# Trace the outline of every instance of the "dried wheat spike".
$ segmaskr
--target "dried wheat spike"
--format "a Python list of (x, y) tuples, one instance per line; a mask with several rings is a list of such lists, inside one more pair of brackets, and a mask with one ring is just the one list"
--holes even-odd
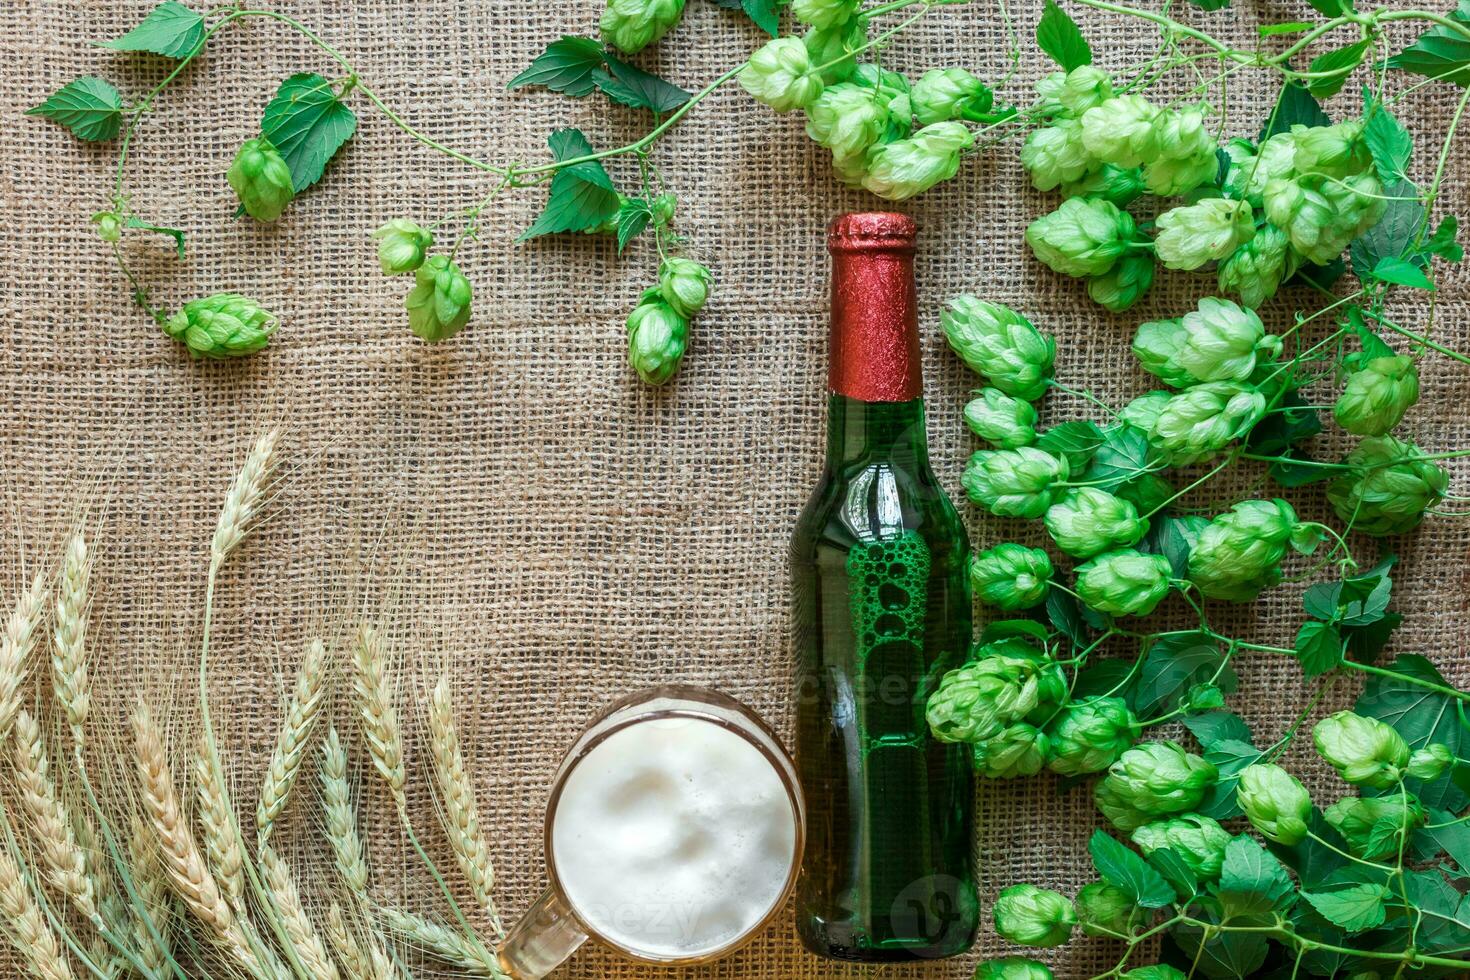
[(244, 866), (244, 853), (229, 805), (223, 774), (213, 762), (213, 758), (202, 739), (195, 756), (195, 776), (198, 813), (210, 869), (237, 915), (245, 915), (244, 899), (246, 882)]
[(382, 916), (389, 929), (411, 945), (471, 976), (502, 980), (508, 980), (496, 958), (479, 944), (442, 925), (401, 909), (389, 907), (382, 910)]
[(401, 975), (382, 943), (368, 929), (356, 930), (349, 925), (345, 914), (339, 905), (334, 902), (329, 905), (326, 915), (326, 930), (328, 939), (351, 980), (401, 980)]
[(73, 973), (56, 935), (49, 926), (21, 870), (8, 848), (0, 847), (0, 912), (5, 920), (3, 932), (10, 940), (34, 976), (43, 980), (73, 980)]
[(162, 975), (172, 957), (171, 937), (173, 914), (170, 895), (157, 844), (139, 817), (132, 814), (132, 835), (129, 840), (130, 874), (134, 889), (143, 909), (129, 907), (132, 934), (139, 959), (155, 975)]
[(374, 628), (365, 625), (360, 628), (353, 646), (354, 658), (354, 681), (359, 715), (371, 758), (401, 811), (406, 805), (404, 790), (406, 779), (402, 734), (386, 673), (385, 656), (380, 636)]
[(23, 708), (15, 719), (13, 755), (16, 772), (16, 788), (27, 817), (47, 881), (91, 924), (100, 928), (103, 924), (98, 906), (96, 890), (87, 870), (85, 854), (78, 844), (72, 820), (51, 776), (49, 763), (39, 723)]
[(21, 689), (29, 673), (38, 630), (45, 610), (46, 596), (46, 579), (37, 573), (29, 590), (21, 594), (6, 621), (3, 634), (0, 638), (0, 739), (7, 735), (21, 703)]
[(309, 642), (291, 699), (262, 786), (256, 814), (258, 836), (262, 847), (268, 839), (276, 822), (284, 811), (296, 782), (315, 725), (319, 717), (327, 688), (326, 677), (327, 657), (325, 645), (319, 639)]
[(283, 928), (297, 959), (313, 980), (341, 980), (337, 968), (302, 903), (298, 888), (289, 866), (272, 847), (266, 845), (261, 848), (261, 865), (267, 890), (279, 916)]
[(441, 816), (453, 850), (473, 895), (489, 917), (498, 933), (502, 931), (492, 892), (494, 877), (490, 853), (478, 816), (473, 784), (465, 769), (460, 743), (454, 721), (453, 703), (449, 678), (441, 677), (431, 693), (429, 723), (434, 769), (442, 805)]
[(82, 742), (84, 724), (90, 708), (90, 683), (87, 671), (85, 639), (90, 605), (89, 587), (90, 561), (84, 536), (76, 532), (68, 541), (57, 586), (57, 592), (54, 608), (54, 634), (52, 668), (54, 692), (78, 745)]
[(216, 569), (246, 536), (251, 522), (257, 515), (274, 466), (274, 453), (280, 432), (273, 428), (257, 440), (231, 486), (222, 509), (211, 545), (211, 565)]
[(212, 930), (226, 950), (255, 977), (265, 974), (234, 909), (221, 892), (184, 817), (161, 737), (148, 709), (140, 705), (133, 715), (136, 759), (144, 809), (152, 828), (164, 869), (173, 888), (192, 914)]
[(357, 896), (366, 896), (369, 875), (363, 844), (358, 832), (356, 811), (352, 802), (346, 751), (334, 727), (329, 727), (322, 746), (319, 774), (321, 783), (325, 833), (332, 848), (337, 869), (351, 893)]

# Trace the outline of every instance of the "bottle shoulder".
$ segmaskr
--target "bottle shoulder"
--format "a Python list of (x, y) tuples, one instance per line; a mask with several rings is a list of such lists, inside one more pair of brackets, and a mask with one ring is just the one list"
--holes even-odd
[(934, 548), (946, 552), (968, 553), (968, 538), (956, 508), (927, 466), (918, 472), (899, 469), (881, 461), (837, 468), (827, 466), (800, 514), (792, 540), (792, 557), (812, 559), (818, 549), (834, 548), (844, 552), (860, 542), (885, 539), (908, 533), (917, 533)]

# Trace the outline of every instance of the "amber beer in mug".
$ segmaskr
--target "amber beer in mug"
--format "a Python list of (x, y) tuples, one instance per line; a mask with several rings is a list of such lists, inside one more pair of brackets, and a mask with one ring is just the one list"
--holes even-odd
[(797, 893), (797, 930), (808, 949), (831, 958), (872, 963), (953, 956), (972, 946), (978, 926), (978, 904), (972, 871), (973, 775), (967, 746), (941, 743), (930, 737), (923, 706), (944, 672), (963, 663), (971, 636), (971, 602), (966, 573), (969, 543), (957, 514), (930, 467), (926, 443), (913, 272), (915, 225), (904, 215), (873, 213), (840, 216), (827, 231), (832, 263), (827, 458), (819, 483), (799, 520), (791, 545), (794, 644), (798, 667), (797, 765), (808, 808), (808, 841)]

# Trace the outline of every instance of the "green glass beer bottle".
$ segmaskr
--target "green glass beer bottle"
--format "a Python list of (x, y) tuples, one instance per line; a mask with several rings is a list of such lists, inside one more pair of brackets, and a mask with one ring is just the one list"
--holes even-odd
[(868, 963), (954, 956), (974, 944), (979, 913), (972, 866), (974, 778), (967, 747), (934, 741), (925, 722), (924, 704), (945, 672), (963, 663), (971, 637), (971, 601), (967, 579), (968, 541), (958, 515), (932, 472), (927, 455), (913, 272), (915, 225), (904, 215), (873, 213), (839, 216), (827, 231), (833, 261), (827, 457), (821, 480), (800, 518), (791, 545), (794, 644), (798, 670), (797, 763), (808, 808), (808, 840), (797, 896), (798, 931), (807, 947), (822, 956)]

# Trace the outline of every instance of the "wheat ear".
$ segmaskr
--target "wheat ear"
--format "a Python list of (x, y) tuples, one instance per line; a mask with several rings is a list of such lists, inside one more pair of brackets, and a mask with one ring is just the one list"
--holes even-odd
[(86, 661), (86, 633), (90, 602), (89, 590), (90, 564), (87, 545), (82, 533), (74, 533), (68, 541), (58, 581), (54, 612), (54, 629), (52, 667), (54, 692), (69, 725), (76, 745), (81, 746), (83, 739), (83, 727), (90, 708), (90, 684)]
[(289, 866), (270, 845), (264, 845), (260, 852), (264, 882), (270, 898), (277, 910), (287, 938), (299, 961), (313, 980), (341, 980), (336, 965), (302, 904), (300, 893)]
[(273, 469), (275, 448), (279, 437), (279, 430), (271, 429), (256, 441), (231, 486), (221, 511), (211, 545), (211, 565), (217, 568), (245, 537), (251, 522), (258, 514)]
[(322, 743), (319, 773), (323, 805), (325, 834), (332, 849), (336, 868), (351, 893), (356, 896), (366, 897), (369, 875), (363, 844), (358, 832), (356, 811), (352, 800), (348, 772), (347, 753), (334, 726), (329, 728)]
[(221, 770), (213, 764), (211, 755), (201, 742), (195, 757), (195, 779), (199, 819), (210, 869), (237, 915), (245, 915), (244, 899), (246, 883), (243, 848), (235, 829)]
[(389, 907), (382, 910), (382, 916), (390, 930), (434, 957), (472, 976), (504, 980), (506, 976), (495, 957), (477, 943), (470, 942), (465, 937), (445, 926), (401, 909)]
[(130, 868), (129, 874), (141, 908), (130, 907), (133, 937), (139, 959), (155, 976), (166, 974), (172, 955), (171, 933), (172, 927), (172, 914), (169, 891), (157, 844), (139, 817), (133, 813), (132, 835), (129, 841)]
[(373, 627), (364, 625), (359, 630), (353, 646), (354, 682), (358, 711), (371, 758), (393, 797), (396, 806), (401, 812), (406, 809), (403, 737), (386, 672), (385, 655), (380, 635)]
[(298, 676), (292, 699), (288, 707), (262, 786), (256, 814), (257, 829), (260, 843), (263, 847), (290, 799), (314, 728), (320, 715), (326, 691), (326, 649), (321, 640), (313, 640), (308, 645)]
[(161, 736), (147, 708), (141, 705), (133, 715), (136, 758), (145, 812), (152, 827), (163, 867), (174, 890), (192, 914), (212, 930), (229, 953), (255, 976), (261, 975), (259, 961), (233, 909), (220, 890), (183, 815)]
[(0, 739), (7, 735), (21, 703), (21, 689), (29, 673), (38, 630), (45, 610), (46, 596), (46, 579), (39, 573), (33, 580), (30, 589), (21, 594), (6, 621), (3, 634), (0, 638)]
[(349, 925), (346, 915), (338, 904), (334, 902), (329, 905), (325, 919), (327, 937), (351, 980), (401, 980), (401, 975), (384, 947), (370, 934), (362, 930), (355, 930)]
[(466, 771), (454, 718), (452, 693), (448, 676), (443, 676), (436, 685), (430, 696), (429, 727), (434, 769), (442, 806), (441, 816), (453, 850), (474, 897), (489, 917), (497, 933), (504, 934), (492, 894), (494, 876), (490, 853), (478, 816), (473, 784)]
[(92, 878), (88, 875), (84, 853), (78, 844), (73, 822), (52, 778), (40, 727), (34, 717), (22, 708), (15, 718), (13, 756), (16, 772), (16, 785), (22, 806), (27, 816), (47, 880), (58, 893), (65, 897), (89, 923), (100, 929), (104, 927)]
[(20, 868), (8, 848), (0, 845), (0, 912), (5, 918), (4, 932), (16, 948), (32, 975), (43, 980), (73, 980), (73, 973), (55, 934), (47, 923), (45, 917)]
[(83, 861), (85, 872), (92, 885), (102, 925), (98, 927), (89, 947), (90, 960), (108, 977), (126, 974), (130, 968), (127, 956), (118, 944), (129, 943), (127, 952), (133, 953), (131, 926), (126, 900), (116, 887), (108, 857), (97, 839), (96, 828), (86, 807), (71, 810), (72, 826)]

